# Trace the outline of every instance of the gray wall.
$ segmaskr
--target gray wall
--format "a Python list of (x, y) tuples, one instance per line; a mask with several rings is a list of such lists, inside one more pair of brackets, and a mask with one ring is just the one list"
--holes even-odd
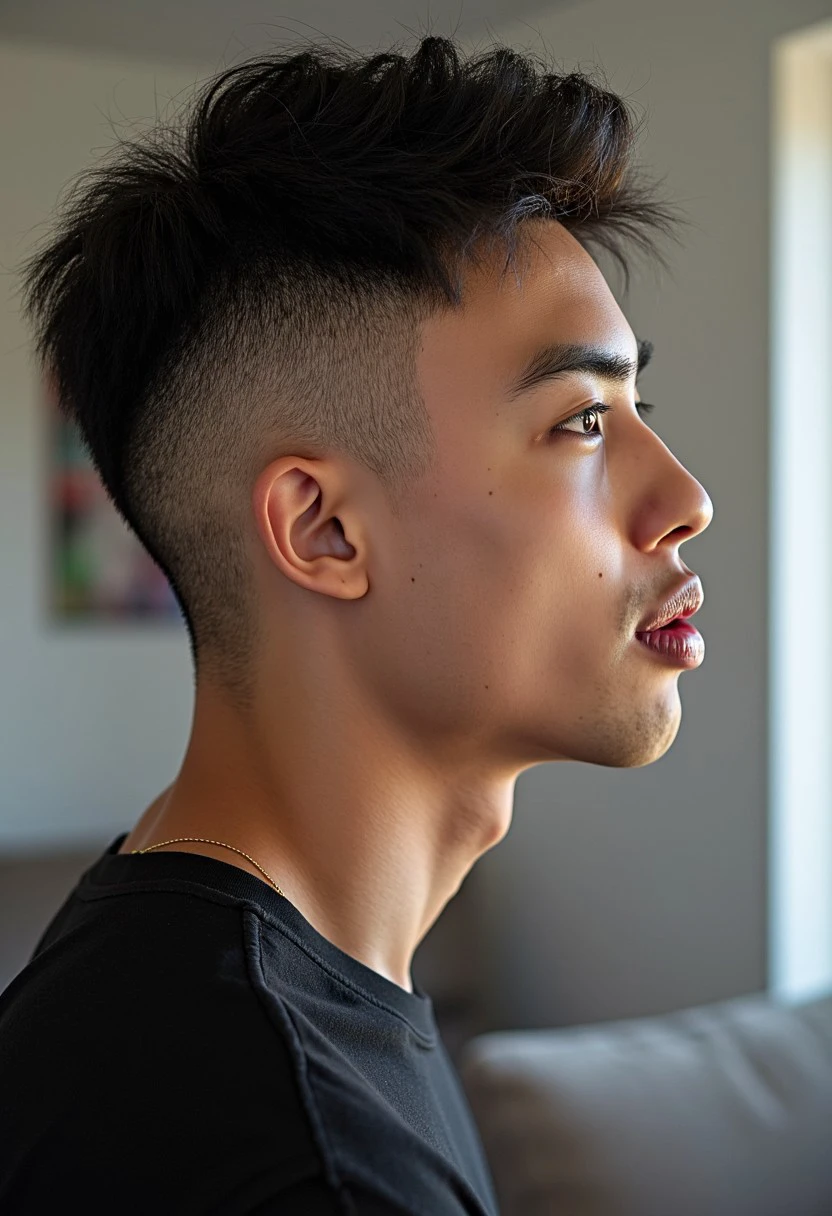
[[(623, 304), (637, 334), (655, 340), (654, 362), (641, 383), (645, 397), (658, 403), (654, 426), (707, 489), (716, 507), (712, 527), (681, 551), (702, 580), (708, 601), (699, 616), (708, 649), (703, 667), (679, 677), (684, 714), (680, 735), (666, 758), (633, 773), (574, 765), (541, 766), (519, 779), (513, 827), (504, 841), (476, 867), (470, 888), (482, 902), (494, 1025), (546, 1025), (655, 1012), (759, 989), (766, 984), (766, 587), (768, 392), (769, 52), (775, 35), (832, 14), (832, 0), (698, 0), (594, 0), (493, 31), (514, 46), (547, 47), (564, 67), (603, 65), (610, 85), (647, 110), (648, 127), (641, 151), (694, 221), (669, 278), (645, 272)], [(3, 276), (8, 299), (0, 315), (0, 550), (3, 566), (0, 725), (0, 847), (6, 851), (101, 846), (129, 825), (178, 769), (190, 723), (192, 688), (186, 643), (180, 630), (55, 631), (43, 620), (44, 538), (42, 422), (10, 276)], [(4, 270), (17, 263), (50, 214), (60, 188), (114, 140), (107, 120), (151, 118), (169, 97), (217, 67), (207, 51), (180, 64), (154, 56), (142, 61), (97, 48), (95, 52), (0, 43), (0, 136), (5, 189), (0, 197), (0, 256)]]

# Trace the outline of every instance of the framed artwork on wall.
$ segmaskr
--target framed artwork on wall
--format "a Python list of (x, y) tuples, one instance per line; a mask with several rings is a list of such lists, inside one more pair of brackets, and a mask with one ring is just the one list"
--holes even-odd
[(50, 383), (43, 384), (47, 414), (50, 542), (49, 574), (51, 611), (54, 620), (92, 621), (136, 619), (183, 623), (182, 614), (168, 580), (121, 517), (108, 496), (76, 424), (62, 413)]

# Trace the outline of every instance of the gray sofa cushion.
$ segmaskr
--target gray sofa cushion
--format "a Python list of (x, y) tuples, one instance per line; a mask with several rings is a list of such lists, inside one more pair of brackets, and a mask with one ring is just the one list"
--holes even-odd
[(460, 1057), (459, 1069), (492, 1169), (503, 1216), (832, 1216), (832, 995), (795, 1005), (779, 1004), (761, 994), (663, 1016), (576, 1028), (490, 1033), (471, 1040)]

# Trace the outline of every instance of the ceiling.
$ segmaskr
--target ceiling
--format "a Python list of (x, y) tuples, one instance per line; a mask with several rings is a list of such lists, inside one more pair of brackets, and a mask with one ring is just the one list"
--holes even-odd
[(114, 52), (156, 61), (171, 60), (194, 64), (214, 64), (219, 68), (283, 45), (309, 39), (340, 39), (359, 52), (385, 49), (396, 43), (409, 44), (428, 33), (455, 38), (462, 43), (498, 41), (500, 29), (518, 21), (529, 21), (529, 43), (534, 41), (540, 14), (575, 5), (580, 0), (359, 0), (350, 4), (342, 0), (231, 0), (37, 0), (0, 0), (0, 40), (46, 43), (89, 51)]

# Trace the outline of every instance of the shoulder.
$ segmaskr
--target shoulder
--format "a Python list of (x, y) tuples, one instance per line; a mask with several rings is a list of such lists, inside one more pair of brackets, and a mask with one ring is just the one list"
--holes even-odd
[(231, 903), (189, 898), (180, 893), (158, 892), (138, 900), (109, 899), (105, 914), (88, 919), (49, 946), (22, 973), (4, 995), (0, 1055), (0, 1081), (6, 1114), (0, 1118), (12, 1172), (15, 1153), (30, 1152), (40, 1174), (63, 1178), (71, 1195), (88, 1187), (131, 1185), (152, 1210), (160, 1195), (202, 1195), (206, 1204), (186, 1210), (248, 1211), (258, 1200), (327, 1174), (302, 1097), (297, 1056), (275, 1019), (267, 1014), (250, 978), (246, 942), (246, 910)]

